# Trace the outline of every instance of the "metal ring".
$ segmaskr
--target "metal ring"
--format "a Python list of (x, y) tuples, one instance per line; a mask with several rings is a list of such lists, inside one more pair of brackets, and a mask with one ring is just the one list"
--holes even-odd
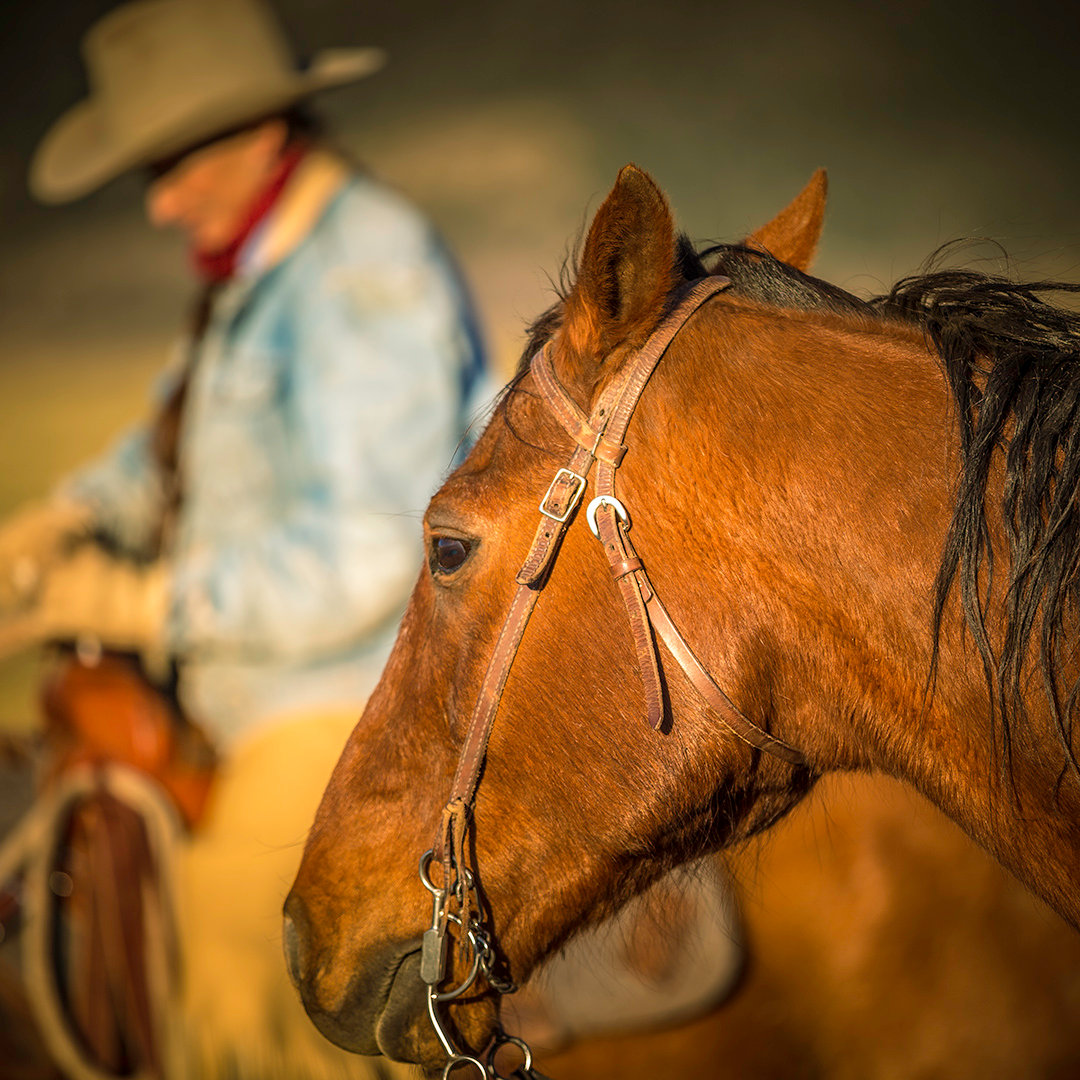
[(532, 1068), (533, 1058), (531, 1047), (520, 1037), (509, 1035), (504, 1032), (499, 1032), (496, 1036), (495, 1041), (488, 1054), (488, 1067), (492, 1075), (498, 1079), (502, 1076), (497, 1070), (495, 1064), (495, 1057), (499, 1050), (504, 1046), (511, 1044), (521, 1052), (523, 1060), (515, 1071), (515, 1075), (520, 1070), (527, 1076)]
[[(421, 856), (419, 863), (419, 874), (426, 889), (434, 895), (445, 895), (448, 890), (444, 887), (437, 886), (431, 881), (428, 871), (434, 857), (433, 849), (430, 849)], [(463, 869), (466, 884), (470, 891), (475, 891), (475, 881), (472, 873), (467, 867)], [(459, 878), (454, 884), (453, 891), (460, 901), (461, 895)]]
[(462, 1064), (474, 1066), (479, 1070), (479, 1073), (483, 1080), (488, 1080), (490, 1074), (483, 1062), (476, 1058), (468, 1055), (462, 1055), (458, 1054), (450, 1057), (444, 1066), (442, 1074), (442, 1080), (448, 1080), (452, 1071)]
[(596, 519), (596, 512), (603, 505), (612, 506), (619, 520), (629, 529), (630, 525), (630, 518), (626, 509), (618, 499), (612, 496), (601, 495), (596, 497), (589, 503), (586, 513), (586, 520), (591, 531), (596, 538), (600, 540)]
[(433, 849), (430, 849), (422, 855), (419, 862), (419, 874), (424, 886), (428, 891), (437, 896), (444, 896), (446, 889), (435, 886), (428, 874), (428, 869), (434, 856)]
[(461, 902), (463, 898), (463, 879), (465, 887), (471, 892), (476, 893), (476, 888), (474, 879), (471, 871), (467, 867), (462, 869), (461, 874), (456, 879), (452, 890), (457, 899)]
[[(473, 963), (469, 973), (461, 984), (454, 988), (445, 992), (435, 991), (433, 1000), (440, 1003), (453, 1000), (460, 996), (473, 986), (480, 972), (482, 963), (487, 951), (487, 944), (485, 939), (479, 939), (473, 929), (469, 928), (466, 932), (465, 937), (473, 954)], [(461, 924), (460, 916), (451, 913), (447, 915), (448, 921), (455, 922), (460, 928)]]

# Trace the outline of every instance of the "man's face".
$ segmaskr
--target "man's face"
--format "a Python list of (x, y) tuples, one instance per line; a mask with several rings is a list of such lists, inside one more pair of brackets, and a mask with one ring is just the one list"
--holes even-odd
[(270, 177), (284, 147), (287, 136), (285, 125), (281, 120), (271, 120), (200, 147), (183, 156), (150, 182), (146, 197), (146, 212), (151, 223), (158, 227), (172, 226), (184, 230), (195, 249), (211, 252), (224, 248), (234, 237), (250, 204)]

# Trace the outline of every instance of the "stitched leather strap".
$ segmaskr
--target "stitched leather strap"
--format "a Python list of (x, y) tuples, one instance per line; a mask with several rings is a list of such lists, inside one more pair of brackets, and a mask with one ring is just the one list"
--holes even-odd
[(526, 559), (516, 577), (519, 585), (540, 586), (557, 552), (562, 539), (584, 495), (587, 484), (586, 478), (593, 461), (592, 453), (579, 446), (563, 469), (557, 472), (539, 505), (541, 517)]
[(564, 388), (553, 370), (549, 353), (550, 345), (546, 345), (534, 355), (529, 367), (538, 387), (562, 426), (581, 448), (589, 451), (592, 456), (616, 468), (620, 465), (626, 450), (625, 446), (605, 436), (606, 414), (599, 418), (599, 428), (583, 413)]
[[(613, 508), (609, 505), (598, 509), (596, 513), (597, 532), (610, 565), (625, 607), (645, 696), (647, 721), (654, 730), (660, 729), (664, 722), (666, 713), (662, 675), (645, 601), (650, 591), (643, 575), (643, 566)], [(633, 569), (623, 572), (623, 567), (634, 565)]]
[(688, 290), (684, 297), (650, 337), (643, 348), (625, 364), (621, 378), (606, 390), (598, 405), (598, 412), (612, 413), (606, 429), (608, 437), (621, 444), (624, 440), (631, 418), (645, 386), (671, 341), (688, 320), (707, 300), (730, 285), (730, 281), (727, 277), (713, 276), (697, 282)]
[(735, 707), (726, 694), (705, 669), (672, 622), (669, 614), (651, 586), (646, 604), (651, 625), (696, 689), (733, 734), (750, 745), (773, 755), (793, 765), (801, 766), (806, 764), (806, 758), (801, 752), (781, 739), (761, 729)]
[[(653, 371), (675, 335), (702, 304), (729, 284), (727, 278), (713, 277), (696, 283), (635, 356), (625, 364), (622, 375), (602, 392), (591, 416), (586, 417), (555, 376), (546, 349), (540, 350), (530, 363), (536, 385), (577, 446), (566, 466), (558, 471), (539, 505), (541, 517), (528, 553), (516, 578), (518, 587), (486, 670), (453, 780), (447, 816), (435, 846), (436, 856), (444, 861), (448, 875), (452, 845), (464, 853), (462, 834), (476, 793), (499, 701), (527, 624), (563, 538), (583, 498), (592, 464), (597, 460), (596, 493), (614, 499), (614, 478), (626, 450), (624, 439), (636, 405)], [(657, 597), (642, 563), (627, 535), (628, 523), (620, 521), (613, 505), (605, 503), (596, 510), (596, 526), (626, 609), (644, 689), (649, 724), (658, 729), (665, 719), (663, 675), (653, 631), (654, 627), (695, 687), (736, 735), (754, 746), (797, 765), (806, 763), (802, 753), (766, 732), (739, 712), (693, 654)]]
[[(646, 701), (647, 722), (655, 731), (662, 726), (666, 715), (662, 672), (646, 605), (651, 589), (627, 534), (628, 523), (620, 523), (612, 505), (606, 504), (597, 509), (596, 520), (598, 534), (613, 570), (634, 559), (640, 564), (633, 572), (616, 574), (616, 581), (625, 606)], [(636, 355), (625, 364), (623, 378), (606, 390), (597, 406), (597, 414), (608, 417), (607, 440), (622, 444), (638, 401), (650, 377), (673, 338), (698, 308), (730, 283), (727, 278), (713, 277), (696, 283)], [(614, 482), (617, 465), (602, 460), (597, 464), (596, 495), (614, 498)]]
[(508, 674), (528, 621), (539, 595), (539, 590), (526, 585), (519, 585), (495, 647), (477, 700), (452, 784), (450, 803), (460, 798), (467, 807), (472, 804), (491, 728)]
[[(631, 524), (614, 497), (614, 478), (627, 450), (624, 439), (636, 405), (653, 371), (676, 333), (702, 304), (729, 283), (719, 276), (696, 283), (636, 355), (624, 365), (623, 373), (601, 393), (591, 416), (587, 418), (557, 379), (546, 349), (539, 350), (530, 365), (536, 385), (576, 445), (570, 460), (553, 478), (538, 507), (541, 516), (528, 553), (516, 577), (517, 588), (481, 684), (432, 853), (442, 863), (444, 883), (461, 882), (458, 916), (462, 929), (473, 926), (468, 870), (471, 814), (501, 696), (529, 620), (565, 534), (584, 497), (592, 464), (597, 461), (596, 491), (607, 499), (590, 512), (626, 610), (644, 691), (648, 721), (653, 728), (660, 728), (666, 719), (664, 678), (654, 631), (720, 720), (740, 739), (797, 767), (807, 763), (800, 751), (763, 730), (742, 714), (708, 673), (676, 628), (653, 588), (645, 568), (627, 534)], [(445, 934), (449, 906), (443, 910), (440, 931)]]
[[(779, 738), (769, 734), (740, 712), (695, 656), (664, 608), (628, 535), (629, 523), (621, 522), (612, 504), (598, 506), (595, 515), (597, 531), (625, 605), (645, 695), (648, 723), (656, 730), (664, 721), (664, 680), (654, 634), (658, 634), (687, 677), (724, 723), (736, 735), (749, 744), (799, 767), (807, 762), (802, 753)], [(696, 283), (640, 352), (627, 363), (624, 377), (605, 391), (591, 421), (606, 418), (605, 442), (622, 445), (636, 406), (648, 381), (675, 334), (703, 303), (729, 284), (728, 279), (716, 277)], [(619, 462), (597, 461), (596, 494), (614, 499), (614, 481)], [(553, 373), (537, 383), (547, 398), (553, 385), (565, 397), (565, 392)], [(572, 402), (553, 408), (557, 417), (582, 413)], [(540, 366), (551, 369), (547, 357)]]

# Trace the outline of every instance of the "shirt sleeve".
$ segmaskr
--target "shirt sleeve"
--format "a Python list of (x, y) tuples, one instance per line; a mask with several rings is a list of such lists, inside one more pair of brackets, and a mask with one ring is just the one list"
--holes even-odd
[[(101, 455), (65, 478), (58, 487), (59, 494), (88, 506), (93, 516), (94, 529), (128, 555), (138, 558), (148, 558), (154, 555), (164, 510), (165, 494), (161, 472), (152, 448), (151, 420), (127, 430)], [(180, 375), (180, 361), (175, 361), (156, 379), (151, 398), (151, 415), (155, 414), (171, 394)]]
[(289, 490), (272, 525), (222, 544), (189, 553), (176, 567), (170, 637), (180, 656), (207, 650), (304, 661), (343, 650), (398, 618), (421, 566), (421, 519), (427, 502), (447, 471), (461, 433), (461, 369), (469, 347), (457, 282), (434, 244), (420, 237), (379, 261), (338, 258), (295, 298), (281, 407), (289, 440)]

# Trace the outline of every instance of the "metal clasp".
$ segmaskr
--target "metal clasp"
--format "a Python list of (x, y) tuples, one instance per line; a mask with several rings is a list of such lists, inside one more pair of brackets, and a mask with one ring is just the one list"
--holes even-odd
[(596, 517), (597, 510), (602, 506), (607, 505), (613, 508), (619, 521), (629, 530), (630, 524), (630, 517), (624, 505), (616, 498), (612, 496), (602, 495), (593, 499), (587, 507), (586, 519), (591, 532), (596, 538), (600, 540)]
[[(539, 509), (541, 513), (559, 523), (564, 523), (580, 502), (586, 487), (586, 478), (564, 467), (557, 472), (539, 505)], [(552, 512), (546, 508), (555, 487), (564, 477), (576, 483), (576, 487), (569, 498), (565, 511), (560, 515)]]
[[(486, 1061), (457, 1049), (439, 1014), (439, 1006), (456, 999), (474, 986), (482, 972), (491, 986), (500, 993), (513, 991), (516, 987), (501, 987), (492, 974), (494, 948), (479, 919), (470, 917), (466, 927), (460, 915), (446, 910), (451, 896), (461, 901), (465, 890), (476, 891), (475, 879), (467, 868), (461, 868), (461, 877), (437, 886), (429, 876), (434, 854), (431, 849), (420, 858), (419, 875), (424, 886), (432, 896), (432, 923), (423, 936), (421, 955), (421, 976), (427, 987), (426, 1002), (428, 1017), (438, 1040), (447, 1057), (442, 1073), (442, 1080), (452, 1080), (451, 1074), (463, 1068), (474, 1070), (480, 1080), (512, 1080), (499, 1073), (495, 1059), (498, 1051), (509, 1044), (515, 1047), (524, 1059), (512, 1076), (529, 1075), (532, 1065), (532, 1051), (523, 1040), (499, 1031)], [(473, 957), (471, 969), (461, 984), (449, 990), (440, 991), (438, 987), (445, 977), (447, 964), (446, 929), (448, 922), (459, 927), (459, 946)]]

